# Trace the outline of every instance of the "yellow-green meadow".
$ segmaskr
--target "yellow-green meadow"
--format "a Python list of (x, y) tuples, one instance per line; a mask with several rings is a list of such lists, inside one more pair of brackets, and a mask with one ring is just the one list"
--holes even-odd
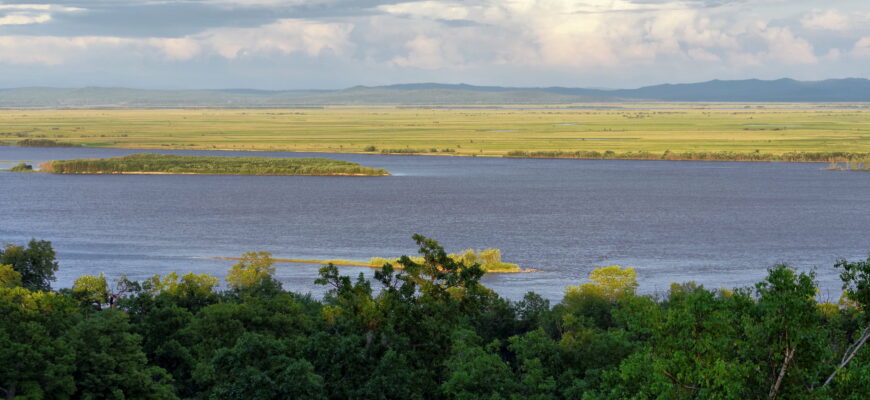
[(26, 139), (47, 139), (93, 147), (149, 149), (244, 150), (353, 153), (372, 153), (503, 156), (509, 153), (595, 152), (664, 154), (669, 153), (727, 152), (742, 154), (831, 153), (870, 153), (870, 108), (833, 104), (801, 105), (789, 104), (668, 104), (634, 105), (619, 104), (581, 107), (545, 106), (525, 108), (495, 107), (432, 108), (368, 107), (361, 108), (339, 107), (270, 110), (200, 109), (157, 110), (0, 110), (0, 141), (10, 144)]

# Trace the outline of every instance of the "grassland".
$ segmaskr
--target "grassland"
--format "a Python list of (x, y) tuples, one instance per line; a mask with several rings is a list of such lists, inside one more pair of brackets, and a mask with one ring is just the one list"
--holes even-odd
[(382, 176), (388, 175), (387, 170), (365, 167), (347, 161), (317, 158), (279, 158), (255, 157), (184, 156), (159, 154), (134, 154), (129, 156), (101, 159), (84, 159), (51, 161), (41, 165), (41, 171), (62, 174), (215, 174), (238, 175), (273, 175)]
[(870, 153), (870, 108), (866, 105), (850, 108), (841, 104), (806, 105), (784, 104), (673, 104), (629, 105), (621, 104), (612, 108), (570, 108), (554, 106), (522, 109), (500, 108), (407, 108), (385, 107), (276, 110), (0, 110), (0, 140), (10, 144), (23, 139), (46, 139), (97, 147), (149, 149), (184, 149), (421, 154), (476, 156), (505, 156), (513, 151), (533, 154), (592, 152), (620, 154), (651, 154), (650, 159), (665, 154), (723, 153), (743, 155), (801, 153)]

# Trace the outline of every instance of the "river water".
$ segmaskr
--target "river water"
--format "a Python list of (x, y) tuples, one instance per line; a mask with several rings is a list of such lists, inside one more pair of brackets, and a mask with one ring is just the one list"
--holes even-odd
[[(541, 270), (537, 273), (487, 275), (484, 284), (514, 300), (531, 290), (557, 301), (567, 286), (581, 284), (593, 268), (613, 264), (637, 268), (642, 293), (664, 293), (672, 282), (695, 281), (711, 288), (751, 285), (765, 276), (767, 267), (783, 261), (803, 270), (816, 270), (823, 300), (837, 300), (841, 289), (834, 264), (838, 258), (865, 259), (870, 251), (870, 173), (823, 170), (824, 164), (598, 160), (536, 160), (492, 158), (185, 151), (153, 151), (164, 153), (229, 156), (324, 157), (343, 159), (389, 170), (393, 177), (226, 176), (184, 175), (70, 176), (0, 172), (0, 241), (20, 244), (31, 238), (51, 240), (61, 265), (54, 287), (69, 287), (76, 276), (103, 272), (113, 278), (123, 273), (134, 280), (172, 271), (207, 273), (223, 278), (233, 261), (214, 260), (210, 257), (239, 256), (245, 251), (266, 250), (281, 258), (366, 260), (373, 256), (393, 257), (417, 252), (410, 235), (417, 233), (437, 239), (450, 253), (472, 248), (500, 248), (505, 261)], [(36, 162), (58, 159), (119, 156), (143, 151), (117, 149), (0, 147), (0, 169), (21, 161)], [(278, 264), (278, 277), (287, 289), (320, 295), (324, 288), (313, 285), (318, 265)], [(343, 267), (344, 274), (372, 273), (370, 268)]]

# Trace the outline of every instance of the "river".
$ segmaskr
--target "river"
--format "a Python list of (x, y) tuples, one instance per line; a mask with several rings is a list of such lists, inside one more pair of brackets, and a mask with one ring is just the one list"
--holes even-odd
[[(832, 267), (838, 258), (865, 259), (870, 251), (870, 173), (823, 170), (823, 164), (598, 160), (566, 160), (297, 153), (259, 153), (192, 151), (150, 151), (163, 153), (225, 156), (324, 157), (341, 159), (390, 170), (391, 177), (214, 176), (202, 175), (89, 175), (73, 176), (0, 172), (0, 242), (23, 243), (31, 238), (51, 240), (61, 264), (54, 287), (68, 287), (76, 276), (103, 272), (111, 278), (124, 274), (136, 280), (173, 271), (207, 273), (223, 278), (233, 261), (214, 260), (210, 257), (240, 256), (245, 251), (266, 250), (281, 258), (366, 260), (374, 256), (390, 257), (417, 253), (410, 235), (417, 233), (436, 239), (451, 253), (471, 248), (500, 248), (505, 261), (541, 270), (535, 273), (487, 275), (483, 283), (508, 298), (517, 299), (530, 290), (557, 301), (567, 286), (583, 283), (592, 268), (613, 264), (636, 268), (643, 293), (665, 293), (671, 282), (695, 281), (710, 288), (748, 286), (764, 278), (768, 266), (783, 262), (817, 274), (823, 300), (838, 300), (841, 291), (837, 271)], [(140, 150), (81, 148), (29, 148), (0, 146), (0, 169), (21, 161), (36, 162), (58, 159), (106, 157), (144, 152)], [(290, 290), (318, 295), (324, 290), (314, 284), (318, 265), (278, 264), (277, 278)], [(368, 268), (342, 267), (344, 274), (372, 273)]]

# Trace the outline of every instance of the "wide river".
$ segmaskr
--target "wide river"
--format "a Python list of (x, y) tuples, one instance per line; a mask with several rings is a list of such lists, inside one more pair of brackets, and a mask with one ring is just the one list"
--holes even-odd
[[(280, 258), (368, 260), (372, 256), (393, 257), (417, 252), (410, 235), (417, 233), (437, 239), (448, 251), (499, 247), (505, 261), (541, 270), (537, 273), (488, 275), (485, 284), (513, 300), (532, 290), (552, 300), (560, 299), (566, 286), (583, 283), (591, 269), (607, 265), (631, 266), (637, 269), (642, 293), (664, 293), (672, 282), (695, 281), (711, 288), (745, 286), (763, 279), (769, 266), (784, 262), (804, 270), (815, 269), (823, 300), (837, 300), (841, 290), (835, 265), (837, 258), (865, 259), (870, 251), (870, 173), (825, 171), (822, 164), (581, 160), (536, 160), (489, 158), (185, 151), (156, 151), (164, 153), (229, 156), (330, 157), (388, 169), (391, 177), (202, 176), (184, 175), (70, 176), (0, 172), (0, 242), (23, 243), (31, 238), (51, 240), (61, 264), (54, 287), (67, 287), (77, 275), (104, 273), (113, 278), (123, 273), (134, 280), (172, 271), (207, 273), (223, 278), (233, 262), (210, 259), (263, 249)], [(143, 151), (113, 149), (0, 147), (0, 169), (21, 161), (38, 162), (46, 160), (119, 156)], [(287, 289), (319, 295), (324, 289), (313, 284), (319, 265), (278, 264), (278, 277)], [(345, 274), (372, 273), (370, 268), (343, 267)]]

